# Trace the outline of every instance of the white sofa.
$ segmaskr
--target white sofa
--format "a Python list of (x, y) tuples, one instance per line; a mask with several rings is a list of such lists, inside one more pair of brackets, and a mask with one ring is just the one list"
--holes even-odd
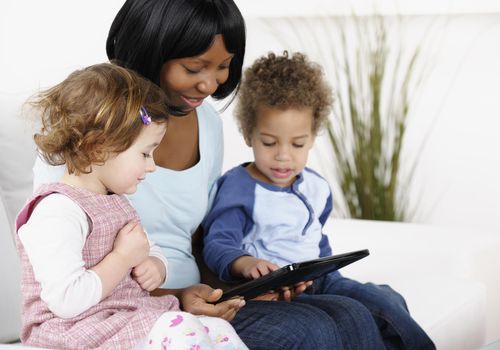
[[(338, 253), (365, 248), (370, 249), (370, 256), (343, 269), (344, 274), (355, 279), (389, 284), (399, 291), (406, 297), (411, 313), (429, 334), (440, 350), (464, 350), (475, 349), (500, 338), (500, 235), (472, 230), (443, 228), (412, 224), (330, 219), (325, 230), (331, 235), (334, 251)], [(0, 93), (0, 209), (0, 344), (16, 341), (20, 324), (19, 266), (12, 239), (13, 222), (15, 215), (31, 191), (32, 165), (36, 150), (31, 139), (32, 132), (28, 121), (19, 116), (20, 105), (27, 95), (12, 96)], [(18, 348), (22, 345), (0, 345), (1, 349)], [(236, 152), (228, 143), (225, 152)]]
[[(371, 256), (343, 269), (344, 274), (359, 280), (390, 284), (405, 296), (411, 312), (435, 342), (439, 350), (462, 350), (475, 349), (500, 338), (500, 232), (488, 233), (473, 229), (451, 229), (412, 224), (387, 223), (332, 219), (325, 230), (331, 235), (335, 253), (365, 248), (370, 248)], [(41, 2), (33, 1), (0, 1), (0, 46), (6, 51), (0, 58), (0, 304), (0, 349), (17, 348), (21, 345), (1, 345), (17, 340), (20, 324), (19, 267), (11, 235), (14, 217), (31, 191), (31, 169), (35, 154), (29, 123), (18, 116), (21, 104), (35, 87), (55, 84), (75, 68), (105, 60), (104, 41), (113, 16), (122, 4), (123, 0), (74, 2), (62, 1)], [(227, 115), (223, 118), (226, 132), (226, 159), (236, 162), (247, 160), (248, 151), (236, 145), (235, 138), (242, 142), (240, 137), (227, 137), (235, 134), (237, 129)], [(249, 25), (249, 44), (247, 58), (249, 62), (266, 51), (263, 38)]]

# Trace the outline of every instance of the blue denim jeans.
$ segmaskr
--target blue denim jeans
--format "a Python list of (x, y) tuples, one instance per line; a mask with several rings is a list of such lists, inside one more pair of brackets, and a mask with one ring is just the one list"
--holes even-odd
[(313, 295), (330, 295), (343, 296), (357, 301), (363, 305), (371, 314), (378, 327), (384, 343), (387, 349), (428, 350), (434, 350), (435, 346), (432, 341), (425, 332), (415, 321), (410, 315), (405, 301), (402, 296), (387, 285), (378, 285), (371, 283), (362, 283), (344, 277), (337, 271), (316, 280), (306, 293)]
[(366, 308), (360, 303), (352, 299), (341, 296), (331, 295), (309, 295), (303, 294), (291, 302), (249, 301), (237, 314), (235, 318), (231, 323), (241, 338), (251, 350), (268, 349), (299, 350), (311, 349), (315, 350), (366, 349), (372, 350), (385, 349), (383, 342), (374, 319)]

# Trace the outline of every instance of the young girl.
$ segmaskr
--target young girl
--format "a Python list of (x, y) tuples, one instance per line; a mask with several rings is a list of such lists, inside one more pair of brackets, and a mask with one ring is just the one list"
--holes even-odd
[(49, 164), (65, 164), (66, 170), (60, 181), (41, 186), (19, 214), (16, 222), (17, 234), (16, 241), (22, 264), (21, 286), (23, 295), (21, 340), (28, 345), (61, 349), (125, 349), (145, 347), (155, 349), (247, 349), (230, 325), (222, 319), (196, 316), (179, 311), (179, 302), (175, 296), (150, 297), (148, 292), (163, 284), (167, 276), (167, 263), (157, 246), (149, 242), (136, 213), (124, 195), (134, 193), (146, 174), (154, 171), (153, 153), (165, 134), (168, 111), (162, 90), (131, 71), (112, 64), (99, 64), (73, 73), (60, 84), (40, 94), (32, 104), (41, 111), (42, 129), (34, 137), (40, 153)]

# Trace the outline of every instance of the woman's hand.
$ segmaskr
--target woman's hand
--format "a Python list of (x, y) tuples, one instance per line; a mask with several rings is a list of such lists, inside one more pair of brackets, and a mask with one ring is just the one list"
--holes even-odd
[(197, 284), (183, 290), (178, 297), (179, 297), (183, 310), (191, 313), (195, 315), (203, 315), (222, 318), (230, 322), (235, 316), (239, 309), (245, 305), (245, 301), (242, 299), (233, 299), (214, 304), (219, 300), (223, 293), (221, 289), (214, 289), (207, 285), (201, 284)]

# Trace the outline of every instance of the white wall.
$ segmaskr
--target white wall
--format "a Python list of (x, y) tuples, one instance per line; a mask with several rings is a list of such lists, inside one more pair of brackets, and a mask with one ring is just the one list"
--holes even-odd
[[(500, 74), (500, 1), (442, 1), (438, 2), (388, 1), (378, 1), (378, 11), (385, 15), (403, 14), (409, 36), (418, 38), (426, 23), (437, 23), (439, 42), (429, 58), (434, 67), (411, 113), (405, 157), (419, 156), (420, 162), (411, 191), (412, 203), (418, 208), (415, 221), (446, 226), (467, 226), (500, 232), (500, 222), (495, 215), (500, 209), (500, 139), (497, 135), (500, 130), (500, 100), (499, 96)], [(250, 2), (242, 0), (238, 2), (247, 18), (248, 30), (248, 52), (245, 65), (250, 64), (253, 59), (271, 50), (279, 53), (282, 49), (303, 50), (316, 60), (321, 59), (317, 51), (311, 46), (290, 42), (291, 32), (280, 27), (282, 23), (269, 28), (270, 17), (280, 21), (288, 15), (294, 17), (290, 19), (304, 36), (302, 23), (305, 17), (319, 18), (323, 15), (350, 15), (352, 5), (357, 13), (368, 15), (372, 13), (371, 1), (346, 1), (334, 2), (311, 0), (305, 6), (303, 1), (257, 1)], [(227, 168), (252, 156), (238, 135), (229, 110), (224, 115), (226, 143), (232, 145), (223, 165)], [(308, 164), (328, 177), (328, 159), (332, 157), (325, 140), (319, 139)], [(425, 149), (420, 150), (419, 146), (430, 129)], [(328, 62), (321, 62), (332, 72)]]
[[(419, 19), (428, 19), (438, 14), (448, 16), (449, 24), (443, 35), (442, 46), (436, 61), (435, 69), (414, 113), (407, 147), (409, 154), (414, 154), (424, 132), (430, 124), (434, 124), (427, 146), (421, 154), (421, 164), (416, 179), (416, 186), (412, 191), (422, 195), (418, 221), (449, 226), (459, 225), (479, 227), (500, 232), (500, 223), (495, 214), (500, 207), (500, 139), (496, 135), (500, 127), (500, 101), (498, 90), (500, 83), (500, 1), (423, 1), (381, 1), (377, 4), (381, 12), (389, 15), (400, 13), (409, 16), (418, 15), (414, 30), (420, 28)], [(114, 14), (122, 4), (121, 0), (98, 1), (32, 0), (3, 0), (0, 4), (0, 95), (16, 98), (25, 97), (39, 87), (46, 87), (58, 82), (74, 69), (106, 60), (104, 45), (108, 29)], [(333, 15), (349, 15), (353, 6), (358, 13), (370, 14), (372, 10), (371, 1), (291, 0), (239, 0), (238, 3), (247, 19), (248, 44), (246, 64), (270, 50), (279, 51), (287, 47), (261, 22), (260, 17), (271, 17)], [(228, 109), (223, 115), (226, 147), (225, 169), (251, 157), (250, 151), (241, 140)], [(328, 152), (319, 141), (309, 164), (324, 173), (318, 154)], [(10, 116), (0, 115), (3, 124)]]

